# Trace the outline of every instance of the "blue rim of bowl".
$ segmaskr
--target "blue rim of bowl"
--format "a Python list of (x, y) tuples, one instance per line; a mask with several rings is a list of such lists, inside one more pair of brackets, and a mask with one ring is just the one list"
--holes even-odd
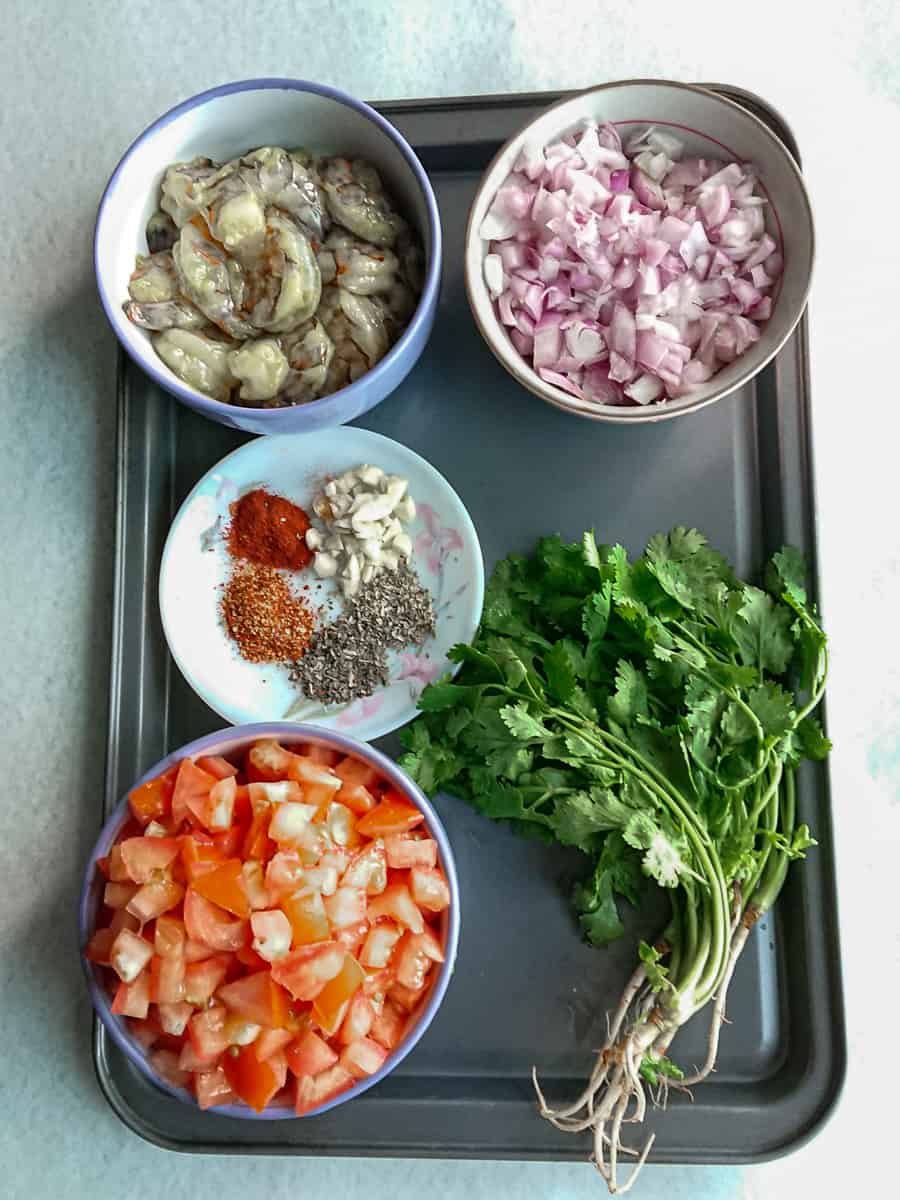
[[(213, 464), (191, 489), (172, 519), (160, 559), (157, 592), (157, 604), (164, 635), (169, 654), (193, 692), (223, 720), (230, 721), (229, 716), (218, 707), (216, 696), (199, 687), (183, 656), (177, 653), (173, 647), (167, 609), (163, 599), (163, 589), (174, 531), (196, 497), (199, 490), (209, 476), (217, 472), (222, 472), (230, 461), (245, 454), (250, 443), (244, 443)], [(479, 626), (484, 607), (485, 585), (484, 555), (474, 522), (459, 494), (442, 473), (429, 461), (405, 444), (376, 431), (349, 426), (353, 431), (377, 443), (386, 443), (401, 450), (410, 460), (424, 467), (441, 481), (458, 506), (458, 524), (473, 551), (476, 566), (472, 596), (475, 616), (474, 627), (455, 640), (472, 641)], [(389, 735), (413, 718), (405, 717), (400, 720), (377, 725), (368, 736), (369, 741)], [(345, 436), (336, 429), (311, 432), (273, 432), (268, 438), (309, 438), (320, 434), (341, 437)], [(442, 674), (457, 675), (462, 664), (449, 661)]]
[[(441, 1004), (454, 970), (460, 931), (460, 908), (458, 879), (451, 845), (438, 813), (419, 787), (389, 758), (372, 747), (346, 735), (312, 725), (297, 725), (281, 722), (268, 722), (232, 727), (207, 734), (170, 753), (141, 776), (132, 787), (136, 787), (160, 773), (180, 759), (208, 753), (226, 742), (249, 743), (260, 737), (284, 738), (286, 742), (313, 741), (369, 761), (424, 812), (428, 830), (438, 844), (439, 857), (451, 894), (444, 948), (445, 959), (415, 1026), (376, 1072), (299, 1118), (291, 1107), (267, 1109), (260, 1113), (243, 1104), (223, 1105), (204, 1110), (212, 1115), (255, 1120), (303, 1119), (320, 1115), (360, 1095), (384, 1079), (408, 1056), (428, 1029)], [(128, 798), (126, 793), (106, 820), (90, 854), (82, 885), (78, 912), (79, 956), (95, 1013), (112, 1039), (133, 1066), (165, 1093), (197, 1108), (196, 1098), (186, 1089), (174, 1087), (160, 1078), (112, 1010), (110, 998), (98, 981), (94, 966), (85, 957), (83, 951), (94, 929), (90, 928), (91, 893), (96, 879), (96, 860), (106, 851), (127, 818)]]
[(101, 303), (108, 321), (122, 348), (159, 386), (200, 411), (220, 415), (239, 413), (263, 414), (282, 410), (256, 408), (217, 401), (165, 374), (149, 359), (142, 358), (119, 336), (116, 321), (120, 306), (107, 295), (99, 273), (99, 233), (107, 201), (116, 186), (123, 169), (135, 150), (155, 133), (183, 114), (222, 96), (254, 90), (284, 90), (315, 93), (363, 114), (397, 146), (413, 173), (425, 199), (432, 244), (425, 282), (414, 313), (402, 335), (381, 361), (358, 380), (332, 394), (305, 404), (302, 408), (322, 414), (364, 380), (376, 383), (391, 367), (418, 333), (437, 298), (442, 264), (442, 234), (438, 204), (426, 172), (412, 148), (395, 126), (368, 104), (330, 86), (309, 81), (275, 77), (263, 77), (220, 85), (191, 97), (170, 109), (143, 130), (128, 147), (115, 168), (101, 196), (94, 227), (93, 250), (94, 274)]

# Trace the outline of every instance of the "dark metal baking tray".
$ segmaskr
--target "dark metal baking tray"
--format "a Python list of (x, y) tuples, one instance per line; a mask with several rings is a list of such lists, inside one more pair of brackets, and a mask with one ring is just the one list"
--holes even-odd
[[(695, 416), (633, 428), (591, 424), (560, 412), (521, 390), (499, 367), (478, 336), (464, 297), (461, 246), (466, 214), (479, 174), (503, 140), (557, 97), (536, 95), (389, 104), (382, 108), (416, 147), (435, 185), (445, 231), (444, 286), (434, 334), (421, 362), (397, 392), (359, 422), (412, 447), (432, 462), (461, 494), (479, 530), (488, 569), (509, 551), (527, 551), (537, 536), (554, 530), (573, 538), (592, 525), (602, 541), (622, 540), (637, 550), (649, 535), (676, 522), (699, 526), (743, 573), (752, 574), (784, 539), (815, 555), (805, 319), (773, 364), (748, 387)], [(167, 1097), (135, 1072), (97, 1026), (93, 1037), (100, 1086), (119, 1118), (148, 1141), (180, 1151), (556, 1159), (586, 1158), (588, 1143), (557, 1132), (536, 1114), (529, 1073), (535, 1063), (551, 1098), (578, 1091), (633, 960), (636, 936), (654, 933), (661, 913), (632, 914), (627, 937), (603, 953), (581, 944), (567, 905), (564, 881), (579, 868), (579, 855), (525, 840), (479, 817), (457, 799), (438, 800), (456, 853), (463, 899), (462, 932), (457, 969), (441, 1011), (419, 1046), (390, 1078), (353, 1103), (320, 1117), (289, 1122), (244, 1122), (201, 1113)], [(801, 816), (815, 830), (820, 846), (792, 876), (776, 911), (753, 935), (733, 983), (717, 1073), (688, 1099), (677, 1098), (647, 1121), (657, 1132), (655, 1161), (704, 1163), (758, 1160), (784, 1153), (812, 1135), (832, 1108), (842, 1083), (845, 1056), (828, 777), (820, 766), (805, 771), (800, 782)], [(186, 686), (166, 652), (157, 609), (158, 561), (171, 518), (195, 480), (246, 436), (203, 420), (158, 389), (120, 354), (117, 545), (106, 812), (145, 768), (180, 744), (222, 724)], [(699, 1018), (680, 1035), (673, 1052), (686, 1065), (702, 1061), (706, 1027)], [(761, 99), (722, 87), (769, 123), (796, 154), (791, 133)]]

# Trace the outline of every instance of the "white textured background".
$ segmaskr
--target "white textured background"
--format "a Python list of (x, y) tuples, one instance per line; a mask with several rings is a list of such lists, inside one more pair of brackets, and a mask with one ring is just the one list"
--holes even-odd
[(819, 256), (811, 305), (814, 410), (824, 607), (834, 649), (829, 697), (850, 1056), (847, 1088), (837, 1115), (809, 1147), (786, 1160), (756, 1169), (651, 1168), (637, 1191), (646, 1197), (765, 1200), (858, 1194), (863, 1164), (884, 1178), (892, 1149), (896, 1045), (892, 1016), (900, 983), (897, 883), (900, 846), (900, 543), (897, 531), (898, 421), (900, 122), (900, 7), (892, 0), (668, 3), (424, 0), (211, 4), (34, 0), (6, 6), (0, 33), (3, 268), (0, 272), (0, 635), (5, 643), (0, 676), (0, 1031), (0, 1190), (15, 1200), (92, 1196), (288, 1197), (333, 1195), (408, 1200), (426, 1189), (469, 1200), (513, 1194), (577, 1198), (600, 1194), (600, 1182), (586, 1166), (302, 1160), (188, 1159), (152, 1149), (119, 1126), (94, 1085), (89, 1052), (89, 1013), (76, 960), (74, 902), (82, 860), (95, 834), (103, 762), (113, 516), (114, 344), (96, 301), (91, 269), (91, 227), (101, 187), (127, 144), (153, 118), (186, 96), (229, 79), (292, 74), (328, 82), (370, 99), (570, 88), (632, 75), (727, 82), (758, 91), (788, 118), (801, 148), (817, 216)]

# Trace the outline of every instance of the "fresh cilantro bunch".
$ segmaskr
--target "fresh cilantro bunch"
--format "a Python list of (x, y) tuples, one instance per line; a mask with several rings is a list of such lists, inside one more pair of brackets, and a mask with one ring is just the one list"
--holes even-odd
[[(625, 1050), (637, 1069), (618, 1083), (613, 1108), (589, 1099), (579, 1130), (606, 1120), (625, 1093), (633, 1098), (646, 1082), (665, 1085), (682, 1074), (665, 1056), (674, 1032), (696, 1011), (716, 997), (708, 1066), (685, 1083), (702, 1078), (714, 1061), (728, 981), (749, 930), (778, 894), (790, 862), (814, 844), (805, 825), (797, 824), (794, 772), (801, 759), (825, 757), (830, 745), (813, 713), (823, 694), (827, 665), (826, 638), (806, 593), (804, 560), (792, 547), (775, 554), (759, 587), (741, 580), (699, 532), (679, 527), (651, 539), (641, 557), (631, 562), (623, 546), (598, 545), (591, 531), (574, 545), (551, 536), (540, 540), (532, 557), (511, 556), (498, 564), (488, 585), (481, 624), (474, 642), (450, 651), (460, 673), (423, 690), (420, 718), (404, 731), (403, 768), (430, 794), (442, 788), (463, 796), (484, 815), (584, 851), (591, 866), (572, 899), (587, 939), (600, 946), (623, 933), (616, 898), (635, 903), (645, 878), (668, 890), (672, 919), (656, 946), (640, 946), (640, 962), (606, 1049)], [(598, 1069), (593, 1078), (591, 1097), (615, 1078)], [(556, 1115), (544, 1105), (543, 1114), (571, 1128), (573, 1108)], [(629, 1006), (637, 1008), (631, 1024), (622, 1023)]]

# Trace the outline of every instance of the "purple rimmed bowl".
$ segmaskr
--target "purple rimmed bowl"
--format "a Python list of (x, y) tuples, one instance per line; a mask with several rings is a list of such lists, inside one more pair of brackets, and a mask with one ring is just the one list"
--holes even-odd
[[(438, 846), (439, 862), (445, 874), (451, 894), (451, 906), (442, 914), (441, 937), (445, 956), (414, 1025), (378, 1071), (299, 1118), (291, 1107), (269, 1107), (260, 1114), (243, 1104), (222, 1105), (208, 1110), (212, 1114), (251, 1120), (298, 1119), (319, 1115), (356, 1097), (384, 1079), (409, 1054), (427, 1030), (440, 1007), (454, 969), (460, 930), (459, 888), (453, 854), (447, 834), (432, 804), (406, 774), (391, 760), (372, 747), (344, 735), (314, 726), (277, 722), (232, 727), (201, 737), (170, 753), (135, 782), (135, 787), (159, 774), (184, 757), (217, 754), (225, 756), (240, 754), (259, 738), (276, 738), (286, 748), (303, 742), (324, 746), (370, 763), (425, 815), (425, 827)], [(174, 1087), (159, 1078), (148, 1059), (146, 1050), (130, 1033), (124, 1019), (111, 1011), (111, 998), (102, 983), (102, 969), (86, 960), (83, 951), (93, 933), (102, 903), (103, 880), (95, 865), (97, 858), (107, 855), (130, 814), (127, 795), (123, 797), (105, 823), (89, 858), (83, 883), (78, 915), (80, 957), (94, 1009), (105, 1029), (133, 1066), (164, 1092), (196, 1107), (196, 1098), (186, 1089)]]
[[(229, 83), (191, 97), (154, 121), (129, 147), (111, 176), (100, 202), (94, 236), (94, 260), (98, 292), (108, 319), (123, 348), (152, 379), (186, 405), (215, 422), (258, 434), (312, 431), (349, 422), (372, 408), (397, 388), (416, 363), (428, 342), (437, 307), (441, 268), (441, 226), (435, 195), (421, 162), (395, 127), (369, 105), (329, 86), (302, 80), (263, 78)], [(180, 380), (156, 355), (147, 332), (132, 324), (121, 310), (137, 253), (147, 253), (145, 230), (147, 219), (157, 207), (160, 182), (168, 164), (202, 155), (221, 162), (263, 145), (304, 146), (315, 152), (365, 158), (377, 168), (400, 211), (417, 231), (425, 251), (426, 271), (422, 295), (407, 328), (385, 357), (361, 378), (329, 396), (289, 408), (260, 409), (218, 402)]]

